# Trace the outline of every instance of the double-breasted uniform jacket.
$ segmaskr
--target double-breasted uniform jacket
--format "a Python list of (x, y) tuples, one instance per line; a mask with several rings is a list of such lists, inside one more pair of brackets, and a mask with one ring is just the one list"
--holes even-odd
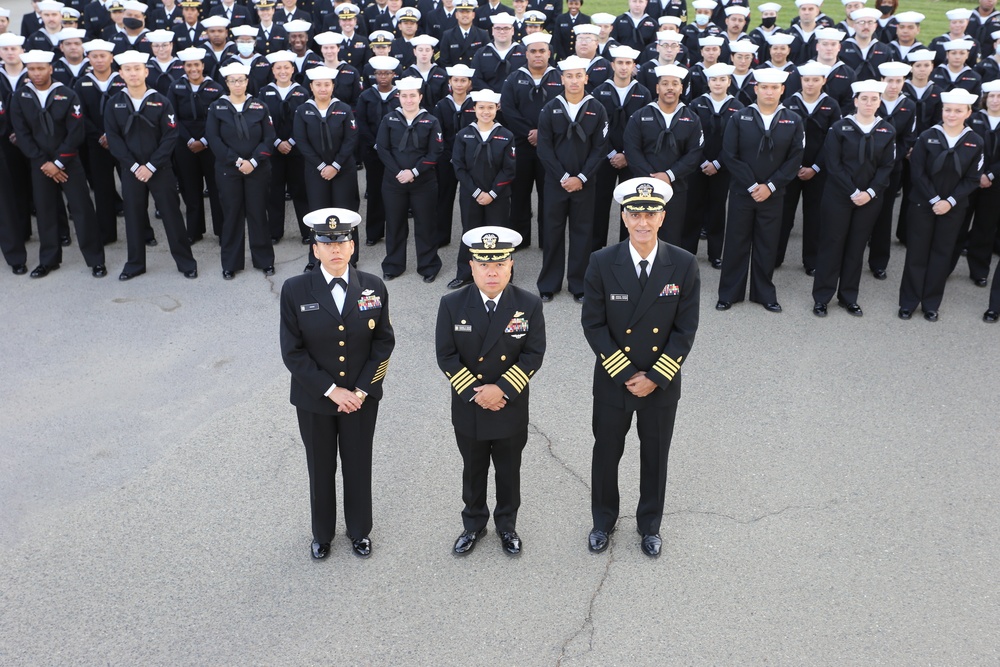
[(463, 194), (467, 193), (475, 199), (483, 192), (487, 192), (495, 199), (509, 189), (515, 175), (515, 143), (513, 134), (497, 123), (484, 142), (477, 125), (468, 125), (458, 133), (453, 146), (452, 161), (457, 179), (462, 186)]
[(968, 205), (968, 197), (978, 188), (983, 161), (983, 139), (974, 131), (966, 126), (953, 148), (949, 148), (945, 133), (940, 126), (935, 126), (919, 134), (911, 158), (911, 200), (924, 206), (931, 206), (939, 200), (947, 200), (954, 209), (965, 209)]
[(291, 375), (290, 403), (301, 409), (318, 414), (337, 414), (337, 405), (324, 395), (334, 384), (352, 390), (359, 389), (367, 393), (367, 400), (380, 400), (383, 394), (383, 382), (394, 345), (394, 334), (389, 315), (389, 299), (384, 283), (376, 276), (349, 268), (348, 285), (342, 313), (338, 312), (334, 298), (322, 272), (318, 269), (290, 278), (283, 284), (280, 300), (280, 342), (283, 360)]
[(770, 128), (765, 130), (757, 105), (751, 105), (732, 115), (724, 133), (722, 161), (732, 174), (731, 189), (746, 191), (755, 184), (766, 184), (775, 192), (784, 188), (795, 178), (802, 164), (804, 140), (803, 122), (798, 115), (779, 105), (772, 119)]
[(491, 42), (480, 49), (474, 56), (470, 66), (476, 71), (473, 78), (474, 90), (490, 89), (499, 94), (502, 90), (503, 84), (511, 73), (526, 65), (525, 48), (519, 44), (514, 43), (505, 55), (501, 56), (494, 43)]
[(353, 113), (348, 105), (337, 99), (332, 100), (325, 117), (321, 115), (314, 101), (310, 99), (298, 107), (295, 112), (293, 136), (296, 140), (296, 145), (306, 164), (306, 168), (321, 171), (327, 166), (333, 166), (339, 171), (346, 169), (353, 170), (355, 166), (355, 150), (358, 138), (358, 129)]
[(703, 161), (702, 147), (704, 140), (700, 119), (697, 113), (686, 105), (679, 103), (668, 127), (656, 101), (648, 104), (633, 115), (626, 126), (623, 140), (627, 160), (634, 176), (647, 177), (654, 173), (665, 172), (671, 177), (671, 185), (675, 191), (684, 191), (687, 187), (687, 177), (695, 171)]
[[(542, 304), (538, 296), (509, 283), (499, 298), (494, 315), (490, 321), (479, 288), (473, 284), (441, 297), (436, 329), (436, 348), (438, 364), (452, 385), (452, 421), (457, 432), (480, 441), (507, 438), (528, 426), (528, 404), (530, 380), (541, 366), (545, 349), (545, 334)], [(499, 411), (485, 410), (473, 402), (475, 388), (486, 384), (497, 384), (507, 397), (507, 405)]]
[(40, 104), (37, 94), (30, 84), (22, 85), (15, 90), (10, 101), (10, 122), (17, 139), (17, 146), (35, 168), (46, 162), (54, 162), (57, 166), (68, 164), (79, 157), (79, 150), (86, 137), (81, 101), (74, 90), (60, 83), (53, 81), (44, 105)]
[(505, 14), (514, 15), (513, 8), (498, 2), (496, 9), (490, 6), (489, 0), (487, 0), (480, 4), (475, 11), (474, 25), (488, 32), (491, 31), (492, 25), (491, 17), (500, 14)]
[(368, 45), (367, 39), (358, 32), (355, 32), (353, 36), (347, 39), (341, 46), (339, 54), (339, 59), (361, 72), (368, 60), (370, 53), (370, 49)]
[[(585, 337), (596, 355), (593, 385), (594, 400), (622, 409), (633, 410), (653, 406), (662, 407), (678, 400), (681, 394), (681, 368), (693, 345), (699, 319), (700, 277), (695, 256), (680, 248), (659, 240), (645, 289), (641, 288), (627, 240), (592, 253), (586, 274), (585, 293), (581, 317)], [(646, 397), (635, 397), (625, 386), (625, 382), (641, 370), (659, 387)]]
[(240, 158), (248, 160), (256, 167), (266, 162), (270, 157), (274, 148), (275, 134), (267, 107), (263, 102), (248, 96), (241, 112), (237, 112), (228, 98), (222, 97), (211, 104), (206, 122), (206, 137), (218, 165), (233, 169)]
[(168, 98), (175, 112), (178, 123), (179, 147), (186, 146), (190, 140), (199, 141), (207, 139), (205, 128), (209, 107), (224, 94), (224, 88), (210, 78), (205, 78), (196, 91), (186, 76), (172, 83), (167, 93)]
[(598, 168), (607, 155), (608, 119), (603, 105), (587, 94), (581, 102), (575, 119), (571, 120), (565, 104), (565, 99), (560, 95), (545, 105), (539, 116), (537, 152), (549, 178), (554, 178), (556, 184), (566, 175), (576, 177), (583, 175), (586, 183), (594, 179)]
[(651, 102), (651, 95), (646, 87), (633, 80), (630, 85), (623, 105), (612, 79), (608, 80), (598, 86), (592, 93), (593, 97), (604, 106), (608, 117), (609, 126), (607, 158), (624, 151), (624, 132), (631, 116)]
[(891, 124), (883, 119), (878, 119), (875, 126), (865, 134), (850, 116), (836, 121), (831, 125), (823, 150), (823, 161), (828, 171), (824, 199), (828, 193), (845, 201), (857, 191), (867, 192), (874, 199), (885, 194), (895, 163), (895, 132)]
[(475, 26), (471, 26), (467, 35), (463, 40), (461, 28), (457, 26), (445, 31), (442, 36), (437, 47), (439, 55), (437, 63), (443, 67), (453, 66), (459, 64), (471, 65), (476, 52), (490, 41), (489, 33)]
[(561, 60), (575, 53), (575, 43), (576, 35), (573, 28), (577, 25), (592, 23), (590, 16), (579, 12), (575, 17), (567, 12), (554, 17), (552, 26), (548, 30), (552, 33), (551, 46), (552, 52), (556, 60)]
[(266, 30), (261, 26), (259, 26), (256, 41), (255, 50), (260, 53), (267, 55), (274, 52), (287, 49), (288, 41), (286, 32), (282, 26), (272, 23), (270, 30)]
[(731, 116), (743, 108), (743, 105), (731, 96), (725, 101), (717, 113), (709, 95), (706, 94), (692, 100), (689, 106), (700, 118), (702, 125), (703, 135), (705, 139), (702, 149), (703, 161), (711, 162), (717, 170), (725, 170), (725, 165), (721, 162), (722, 142), (725, 129)]
[(783, 102), (784, 107), (795, 112), (801, 117), (804, 123), (805, 143), (802, 166), (812, 168), (819, 172), (823, 166), (820, 160), (820, 155), (827, 137), (830, 127), (842, 117), (840, 106), (834, 99), (822, 92), (811, 114), (808, 110), (800, 93), (796, 93)]

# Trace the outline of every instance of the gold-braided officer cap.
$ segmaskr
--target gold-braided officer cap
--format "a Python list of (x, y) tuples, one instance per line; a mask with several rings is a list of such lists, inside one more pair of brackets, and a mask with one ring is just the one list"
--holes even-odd
[(474, 260), (478, 262), (502, 262), (509, 258), (514, 252), (516, 248), (522, 241), (522, 235), (510, 229), (498, 226), (483, 226), (469, 230), (463, 234), (462, 241), (469, 249)]
[(640, 177), (627, 180), (618, 185), (614, 191), (614, 199), (621, 204), (624, 210), (657, 212), (665, 210), (665, 205), (672, 197), (673, 191), (670, 185), (658, 179), (646, 177)]
[(314, 242), (319, 243), (340, 243), (352, 240), (352, 231), (361, 222), (361, 216), (357, 213), (348, 209), (330, 207), (310, 212), (303, 217), (303, 223), (312, 229)]

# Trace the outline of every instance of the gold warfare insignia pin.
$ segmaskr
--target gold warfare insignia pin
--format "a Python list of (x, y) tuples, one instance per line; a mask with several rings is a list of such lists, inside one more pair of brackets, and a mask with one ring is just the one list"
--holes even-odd
[(495, 249), (498, 241), (498, 236), (493, 233), (488, 233), (482, 236), (482, 242), (485, 249)]
[(375, 320), (373, 319), (369, 319), (368, 324), (370, 330), (374, 330), (375, 326)]

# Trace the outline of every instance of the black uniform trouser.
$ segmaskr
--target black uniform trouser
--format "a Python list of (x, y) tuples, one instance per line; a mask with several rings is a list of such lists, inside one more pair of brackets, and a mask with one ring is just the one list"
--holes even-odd
[(701, 226), (699, 222), (687, 219), (687, 188), (674, 189), (671, 199), (665, 205), (665, 215), (664, 222), (658, 233), (658, 237), (666, 242), (684, 249), (693, 254), (697, 254), (698, 244)]
[[(488, 205), (484, 207), (477, 202), (463, 185), (460, 189), (460, 208), (463, 234), (471, 229), (483, 226), (494, 226), (507, 227), (509, 223), (510, 201), (509, 189)], [(468, 247), (463, 242), (458, 249), (456, 278), (463, 280), (471, 280), (471, 267), (469, 263), (472, 258)]]
[(206, 232), (206, 223), (203, 188), (208, 187), (213, 232), (217, 236), (221, 236), (224, 218), (215, 171), (215, 157), (209, 148), (196, 153), (192, 152), (185, 144), (179, 143), (174, 152), (174, 159), (179, 177), (180, 192), (185, 206), (187, 237), (193, 239), (200, 239)]
[(407, 260), (407, 241), (409, 234), (407, 211), (413, 212), (414, 230), (418, 273), (425, 277), (436, 275), (441, 270), (442, 262), (437, 252), (434, 209), (437, 199), (436, 172), (432, 169), (422, 173), (410, 183), (402, 184), (397, 181), (395, 175), (386, 173), (382, 183), (382, 192), (385, 202), (386, 220), (385, 224), (386, 256), (382, 263), (383, 273), (397, 275), (405, 272)]
[(994, 275), (991, 287), (989, 303), (988, 309), (993, 311), (1000, 312), (1000, 267), (994, 273)]
[(197, 268), (186, 233), (178, 199), (176, 179), (169, 165), (164, 165), (155, 172), (148, 182), (142, 182), (126, 170), (122, 175), (122, 192), (125, 220), (127, 250), (128, 258), (122, 272), (135, 273), (146, 270), (146, 235), (149, 229), (148, 212), (148, 198), (152, 195), (155, 207), (159, 210), (172, 257), (179, 271), (186, 272)]
[(976, 204), (974, 216), (968, 239), (968, 249), (967, 260), (971, 278), (976, 279), (988, 277), (1000, 219), (1000, 182), (988, 188), (980, 190)]
[[(595, 186), (587, 182), (580, 191), (571, 193), (564, 190), (561, 184), (549, 175), (545, 184), (544, 237), (546, 241), (543, 247), (542, 265), (536, 284), (540, 293), (555, 293), (561, 291), (564, 273), (570, 293), (575, 295), (584, 293), (584, 277), (589, 261), (593, 240), (593, 223)], [(565, 239), (568, 228), (568, 259)]]
[(58, 217), (60, 209), (64, 211), (62, 195), (65, 195), (71, 211), (80, 249), (88, 266), (92, 267), (105, 262), (104, 248), (84, 169), (79, 159), (70, 159), (64, 168), (69, 180), (61, 184), (46, 176), (39, 170), (45, 160), (32, 160), (32, 185), (40, 244), (39, 263), (46, 266), (58, 266), (62, 261), (62, 250)]
[(22, 231), (17, 223), (16, 203), (11, 176), (7, 166), (5, 153), (0, 152), (0, 249), (7, 263), (13, 267), (27, 264), (27, 257), (24, 239)]
[[(286, 191), (290, 194), (296, 218), (299, 237), (304, 238), (310, 237), (310, 229), (303, 224), (303, 218), (311, 210), (305, 182), (306, 174), (302, 156), (295, 150), (288, 154), (283, 154), (275, 149), (269, 160), (271, 167), (271, 177), (270, 192), (267, 210), (268, 227), (271, 238), (282, 239), (285, 233)], [(357, 193), (356, 176), (356, 167), (351, 165), (355, 183), (355, 194)], [(358, 207), (351, 210), (357, 211)]]
[(386, 231), (386, 211), (382, 189), (385, 173), (384, 167), (374, 147), (367, 146), (362, 149), (362, 158), (365, 170), (367, 200), (366, 219), (366, 240), (377, 241), (385, 237)]
[(527, 441), (527, 427), (510, 437), (491, 440), (478, 440), (456, 431), (457, 445), (463, 459), (463, 478), (462, 498), (465, 505), (462, 514), (464, 529), (470, 531), (478, 531), (486, 526), (490, 514), (487, 504), (487, 487), (489, 467), (492, 459), (495, 472), (496, 504), (494, 511), (494, 523), (498, 531), (505, 532), (515, 531), (518, 510), (520, 505), (520, 470), (522, 453)]
[[(596, 251), (608, 245), (608, 235), (611, 222), (610, 217), (613, 199), (613, 193), (617, 184), (630, 178), (631, 173), (628, 167), (617, 169), (606, 159), (601, 162), (596, 175), (595, 208), (593, 230), (593, 239), (592, 250)], [(615, 220), (620, 220), (620, 209), (616, 209), (618, 213)]]
[(640, 468), (639, 500), (636, 511), (637, 529), (644, 534), (659, 534), (664, 505), (668, 455), (677, 409), (676, 401), (664, 406), (651, 406), (635, 410), (613, 407), (594, 399), (592, 425), (595, 440), (592, 462), (592, 511), (594, 528), (608, 532), (615, 526), (619, 516), (620, 499), (618, 481), (618, 469), (625, 447), (625, 441), (635, 413), (639, 440)]
[(221, 258), (223, 271), (239, 271), (245, 268), (245, 242), (248, 235), (252, 266), (261, 269), (274, 266), (274, 252), (269, 236), (266, 213), (271, 178), (269, 162), (263, 162), (249, 174), (242, 174), (235, 166), (216, 163), (216, 180), (220, 195), (220, 202), (224, 208), (221, 243)]
[[(891, 172), (889, 185), (877, 203), (879, 204), (879, 213), (873, 228), (869, 245), (868, 264), (871, 270), (886, 270), (889, 262), (891, 247), (892, 224), (895, 200), (901, 184), (903, 172), (901, 165)], [(906, 205), (905, 198), (900, 205), (903, 209)]]
[(357, 412), (332, 415), (313, 413), (297, 407), (297, 414), (300, 433), (305, 447), (310, 484), (310, 501), (313, 539), (321, 543), (330, 543), (334, 537), (336, 526), (336, 478), (338, 449), (343, 469), (344, 493), (344, 510), (348, 536), (354, 539), (366, 538), (372, 530), (372, 446), (378, 411), (378, 400), (365, 400)]
[(730, 174), (727, 170), (720, 171), (709, 177), (699, 170), (689, 176), (686, 217), (688, 218), (687, 227), (693, 227), (698, 230), (704, 228), (707, 234), (707, 255), (710, 260), (722, 259), (726, 220), (726, 205), (729, 195)]
[(860, 207), (854, 205), (847, 194), (830, 188), (823, 200), (823, 215), (819, 232), (819, 241), (813, 290), (813, 301), (826, 304), (830, 302), (835, 293), (843, 301), (850, 304), (857, 303), (865, 249), (880, 211), (880, 203), (874, 200)]
[(117, 209), (119, 198), (116, 187), (116, 170), (117, 162), (108, 149), (102, 147), (97, 139), (88, 136), (81, 154), (86, 175), (94, 196), (95, 211), (102, 242), (104, 246), (117, 241)]
[(438, 247), (450, 245), (451, 239), (454, 206), (458, 183), (451, 160), (451, 156), (444, 156), (439, 160), (435, 169), (438, 183), (437, 203), (435, 215), (436, 243)]
[(952, 209), (944, 215), (935, 215), (928, 204), (910, 202), (907, 229), (907, 247), (900, 289), (899, 307), (913, 311), (919, 304), (924, 311), (937, 311), (942, 300), (946, 282), (951, 270), (952, 253), (964, 220), (965, 208), (960, 206)]
[(802, 201), (802, 263), (806, 269), (816, 268), (816, 257), (819, 233), (822, 217), (822, 202), (826, 176), (824, 172), (820, 172), (806, 182), (795, 177), (788, 185), (784, 194), (781, 230), (775, 265), (779, 266), (783, 264), (791, 231), (793, 229), (796, 210), (800, 197)]
[[(331, 180), (324, 179), (315, 168), (304, 168), (303, 173), (304, 190), (306, 194), (306, 203), (301, 214), (297, 212), (300, 221), (305, 214), (312, 210), (330, 207), (337, 207), (357, 211), (360, 207), (360, 196), (357, 183), (357, 173), (356, 164), (342, 165), (343, 169)], [(356, 266), (359, 258), (359, 236), (357, 226), (350, 232), (355, 246), (351, 261), (352, 265)], [(308, 262), (315, 264), (316, 260), (311, 243)], [(283, 188), (281, 194), (282, 199), (281, 203), (284, 208)], [(305, 237), (311, 232), (306, 227)], [(272, 190), (272, 201), (275, 194)]]
[(780, 189), (763, 202), (757, 204), (743, 187), (737, 186), (730, 188), (729, 213), (726, 225), (723, 258), (719, 287), (719, 300), (732, 303), (744, 300), (747, 284), (748, 268), (750, 275), (750, 301), (766, 304), (777, 302), (776, 291), (773, 281), (776, 254), (780, 236), (783, 193)]
[(909, 213), (911, 199), (910, 194), (912, 188), (911, 181), (911, 171), (909, 158), (902, 161), (903, 167), (903, 172), (901, 180), (902, 186), (902, 201), (899, 208), (896, 231), (896, 238), (901, 244), (906, 245), (907, 241), (907, 217)]
[(5, 156), (10, 177), (11, 190), (14, 194), (13, 202), (14, 208), (14, 215), (13, 224), (22, 241), (30, 238), (32, 231), (31, 225), (32, 199), (32, 186), (31, 165), (28, 159), (17, 147), (10, 143), (7, 135), (0, 139), (0, 148)]
[(530, 246), (532, 236), (532, 219), (531, 198), (532, 188), (536, 189), (538, 200), (538, 246), (544, 249), (544, 223), (542, 219), (544, 210), (544, 194), (546, 177), (543, 165), (537, 156), (536, 147), (530, 144), (527, 139), (517, 139), (515, 145), (516, 150), (515, 161), (515, 178), (511, 186), (511, 204), (510, 221), (507, 226), (523, 236), (522, 247)]
[(976, 189), (965, 202), (965, 213), (963, 218), (952, 254), (951, 263), (951, 272), (954, 272), (961, 258), (962, 250), (967, 250), (974, 213), (978, 206), (978, 202), (982, 193), (982, 189)]

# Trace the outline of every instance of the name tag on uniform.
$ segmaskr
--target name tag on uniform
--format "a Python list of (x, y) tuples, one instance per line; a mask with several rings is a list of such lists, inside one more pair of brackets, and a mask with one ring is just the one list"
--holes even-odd
[(628, 294), (610, 294), (610, 301), (628, 301), (629, 299)]
[(466, 324), (454, 324), (454, 332), (472, 332), (472, 325)]
[(300, 312), (306, 312), (319, 310), (319, 303), (313, 303), (311, 304), (304, 304), (300, 306)]

